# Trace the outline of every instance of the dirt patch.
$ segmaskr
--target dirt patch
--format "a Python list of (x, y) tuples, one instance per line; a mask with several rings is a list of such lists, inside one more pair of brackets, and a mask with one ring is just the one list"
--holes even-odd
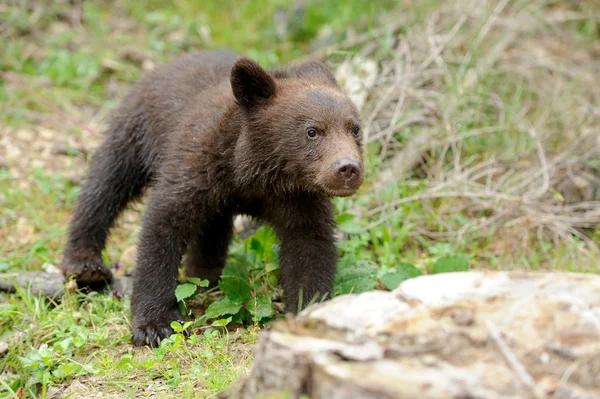
[(74, 135), (69, 135), (40, 126), (36, 128), (26, 128), (16, 129), (5, 127), (0, 130), (0, 163), (9, 170), (12, 177), (17, 178), (24, 189), (28, 183), (26, 179), (22, 179), (33, 169), (40, 169), (46, 174), (51, 175), (60, 174), (76, 182), (80, 182), (87, 167), (89, 155), (101, 140), (95, 137), (83, 139)]

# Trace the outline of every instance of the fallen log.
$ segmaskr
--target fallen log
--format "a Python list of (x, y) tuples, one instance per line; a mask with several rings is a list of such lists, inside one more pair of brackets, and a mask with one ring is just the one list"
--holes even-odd
[(254, 363), (249, 376), (220, 394), (220, 398), (360, 398), (487, 398), (600, 398), (600, 276), (588, 274), (499, 272), (465, 272), (424, 276), (405, 281), (393, 292), (378, 291), (340, 297), (309, 308), (293, 319), (276, 323), (271, 330), (263, 332), (256, 347)]

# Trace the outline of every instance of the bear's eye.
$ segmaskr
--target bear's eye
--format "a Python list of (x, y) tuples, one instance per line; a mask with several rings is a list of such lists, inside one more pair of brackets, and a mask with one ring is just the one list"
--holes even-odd
[(315, 128), (312, 127), (307, 130), (307, 136), (312, 139), (316, 138), (318, 135), (318, 130)]
[(360, 133), (360, 126), (358, 125), (354, 125), (353, 129), (353, 133), (354, 137), (358, 138)]

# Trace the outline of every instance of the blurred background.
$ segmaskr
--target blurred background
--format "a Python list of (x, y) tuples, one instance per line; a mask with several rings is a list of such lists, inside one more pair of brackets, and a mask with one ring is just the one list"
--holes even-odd
[[(340, 83), (359, 105), (363, 119), (368, 173), (366, 184), (357, 196), (337, 200), (340, 258), (336, 294), (374, 289), (393, 289), (401, 280), (425, 273), (483, 268), (599, 272), (600, 172), (600, 3), (596, 0), (414, 0), (196, 1), (4, 0), (0, 7), (0, 272), (54, 270), (60, 262), (68, 222), (92, 153), (100, 141), (110, 112), (142, 73), (181, 54), (203, 49), (228, 48), (270, 67), (300, 59), (320, 59), (333, 68)], [(118, 265), (117, 275), (132, 268), (142, 203), (123, 215), (105, 253), (107, 262)], [(235, 243), (250, 264), (268, 258), (265, 248), (276, 241), (266, 230), (259, 236)], [(24, 301), (12, 298), (15, 309), (24, 309)]]
[[(59, 1), (4, 1), (0, 6), (1, 131), (0, 142), (2, 221), (0, 235), (1, 269), (37, 268), (45, 262), (57, 264), (65, 227), (90, 154), (101, 138), (108, 114), (141, 73), (183, 53), (203, 49), (228, 48), (254, 58), (269, 67), (297, 59), (319, 58), (336, 70), (337, 78), (363, 110), (370, 177), (360, 197), (338, 201), (343, 231), (351, 234), (342, 244), (344, 252), (386, 268), (403, 259), (427, 268), (435, 256), (452, 253), (468, 254), (480, 266), (589, 269), (598, 266), (596, 249), (599, 193), (598, 158), (600, 32), (598, 3), (592, 0), (476, 1), (325, 1), (89, 1)], [(125, 217), (109, 256), (113, 261), (135, 240), (136, 214)]]

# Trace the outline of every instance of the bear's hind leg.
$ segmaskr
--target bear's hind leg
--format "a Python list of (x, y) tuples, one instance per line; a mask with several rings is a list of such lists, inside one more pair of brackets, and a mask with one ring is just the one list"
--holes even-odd
[(65, 250), (61, 267), (63, 274), (66, 278), (73, 278), (80, 283), (91, 283), (111, 280), (112, 276), (111, 272), (103, 263), (101, 253), (104, 248), (109, 231), (115, 219), (131, 200), (138, 198), (148, 180), (149, 175), (139, 160), (139, 155), (131, 145), (120, 138), (109, 137), (95, 155), (88, 178), (81, 191), (78, 202), (71, 221), (68, 240)]

